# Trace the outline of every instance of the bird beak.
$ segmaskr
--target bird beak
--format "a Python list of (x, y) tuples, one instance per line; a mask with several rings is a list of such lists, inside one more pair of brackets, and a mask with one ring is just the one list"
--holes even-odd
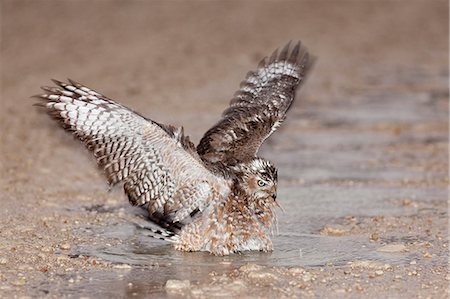
[(277, 197), (276, 188), (275, 186), (272, 186), (271, 191), (271, 196), (273, 199), (275, 201)]

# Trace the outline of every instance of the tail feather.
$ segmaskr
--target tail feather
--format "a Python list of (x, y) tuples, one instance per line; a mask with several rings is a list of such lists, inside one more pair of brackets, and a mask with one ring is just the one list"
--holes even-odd
[(179, 242), (178, 241), (180, 237), (179, 235), (173, 232), (166, 230), (162, 228), (157, 229), (140, 224), (136, 222), (132, 223), (139, 229), (144, 230), (148, 233), (149, 236), (154, 238), (157, 239), (167, 241), (173, 243)]

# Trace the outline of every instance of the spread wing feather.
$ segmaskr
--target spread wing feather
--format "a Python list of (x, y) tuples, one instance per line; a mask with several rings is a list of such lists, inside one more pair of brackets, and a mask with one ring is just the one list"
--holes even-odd
[[(248, 161), (255, 157), (260, 146), (276, 129), (286, 117), (286, 113), (294, 100), (296, 89), (304, 78), (308, 69), (311, 65), (311, 60), (305, 48), (299, 42), (290, 50), (290, 44), (286, 45), (280, 52), (276, 51), (268, 58), (264, 58), (260, 63), (256, 71), (249, 72), (231, 101), (229, 108), (223, 112), (221, 120), (204, 135), (196, 149), (203, 161), (213, 169), (219, 169), (224, 166), (232, 165), (238, 162)], [(220, 165), (221, 167), (214, 167)]]
[[(195, 150), (195, 147), (184, 134), (182, 129), (164, 125), (152, 121), (92, 90), (76, 82), (65, 83), (54, 80), (58, 87), (45, 87), (41, 88), (47, 93), (37, 96), (42, 101), (36, 105), (41, 106), (67, 130), (72, 132), (93, 152), (99, 166), (104, 169), (109, 184), (114, 185), (122, 182), (124, 190), (133, 205), (142, 205), (148, 203), (150, 214), (159, 215), (167, 220), (179, 221), (197, 209), (201, 210), (213, 199), (211, 195), (215, 189), (215, 185), (220, 184), (217, 177), (213, 176), (204, 166)], [(196, 198), (189, 198), (185, 193), (186, 185), (193, 189), (188, 192), (196, 194)]]

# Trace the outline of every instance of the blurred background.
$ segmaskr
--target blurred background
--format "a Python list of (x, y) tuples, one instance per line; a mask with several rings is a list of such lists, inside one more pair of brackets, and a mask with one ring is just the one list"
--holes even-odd
[[(392, 263), (408, 264), (412, 256), (420, 256), (422, 248), (411, 246), (408, 255), (394, 258), (379, 255), (374, 248), (391, 240), (407, 243), (402, 236), (413, 235), (409, 240), (438, 240), (409, 230), (400, 217), (409, 217), (413, 227), (433, 226), (443, 238), (430, 249), (437, 258), (426, 267), (447, 265), (445, 248), (448, 174), (448, 92), (449, 3), (443, 0), (373, 1), (171, 1), (1, 0), (1, 74), (0, 137), (1, 161), (0, 228), (5, 241), (0, 242), (0, 252), (7, 252), (2, 280), (15, 282), (17, 261), (27, 262), (28, 257), (43, 246), (59, 249), (62, 242), (69, 242), (73, 248), (96, 242), (83, 239), (90, 233), (79, 230), (87, 225), (89, 232), (113, 222), (115, 231), (123, 232), (117, 239), (127, 240), (131, 233), (124, 220), (112, 209), (91, 219), (85, 208), (93, 204), (124, 208), (127, 203), (121, 191), (108, 193), (104, 178), (82, 146), (34, 107), (30, 96), (41, 92), (39, 86), (52, 84), (50, 79), (74, 79), (158, 122), (182, 126), (195, 143), (217, 120), (248, 71), (254, 69), (260, 60), (291, 40), (300, 40), (318, 60), (307, 81), (303, 86), (284, 126), (266, 142), (261, 151), (262, 156), (271, 159), (280, 169), (280, 201), (287, 211), (280, 219), (280, 236), (275, 238), (276, 250), (271, 258), (257, 261), (271, 265), (324, 265), (330, 260), (337, 264), (345, 264), (359, 255)], [(345, 217), (356, 217), (368, 226), (344, 230), (345, 240), (333, 238), (333, 230), (326, 230), (326, 225), (343, 224)], [(117, 246), (126, 263), (142, 262), (142, 258), (132, 257), (130, 248)], [(165, 248), (159, 255), (183, 265), (184, 260)], [(417, 296), (417, 289), (409, 285), (397, 294)], [(33, 260), (32, 264), (49, 263), (53, 259), (52, 248), (44, 259)], [(111, 235), (98, 233), (94, 239), (113, 244)], [(373, 222), (371, 217), (394, 217), (391, 223)], [(304, 247), (304, 260), (292, 255)], [(37, 242), (35, 230), (47, 232)], [(155, 258), (147, 247), (145, 261)], [(62, 232), (68, 222), (73, 235)], [(95, 256), (102, 250), (87, 248), (91, 255)], [(375, 241), (366, 237), (375, 231), (378, 235)], [(160, 279), (170, 278), (174, 272), (167, 271)], [(49, 273), (58, 272), (58, 266), (50, 266)], [(42, 285), (36, 277), (34, 285)]]

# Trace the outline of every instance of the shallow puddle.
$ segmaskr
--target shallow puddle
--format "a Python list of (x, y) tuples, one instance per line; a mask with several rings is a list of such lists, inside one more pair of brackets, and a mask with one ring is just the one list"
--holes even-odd
[[(111, 295), (149, 294), (165, 296), (164, 285), (168, 279), (175, 279), (205, 282), (210, 272), (226, 273), (248, 263), (254, 263), (267, 266), (281, 266), (294, 267), (298, 266), (319, 267), (330, 265), (345, 265), (360, 260), (367, 260), (390, 264), (406, 264), (418, 257), (418, 253), (403, 252), (393, 253), (384, 253), (376, 251), (380, 244), (371, 242), (368, 235), (351, 234), (340, 236), (320, 235), (320, 229), (327, 225), (332, 225), (342, 217), (349, 215), (363, 217), (374, 215), (413, 215), (418, 211), (414, 208), (404, 208), (391, 198), (415, 195), (420, 196), (421, 190), (400, 188), (357, 188), (347, 189), (323, 186), (315, 186), (311, 188), (284, 187), (280, 193), (284, 207), (288, 207), (284, 213), (279, 211), (279, 232), (274, 237), (274, 251), (270, 253), (248, 252), (222, 257), (213, 256), (208, 253), (183, 253), (174, 250), (171, 244), (148, 237), (146, 231), (130, 223), (121, 223), (93, 232), (107, 238), (122, 240), (118, 246), (86, 244), (76, 249), (75, 253), (111, 262), (116, 265), (114, 271), (108, 272), (103, 271), (90, 273), (90, 281), (77, 286), (77, 296), (84, 293), (88, 295), (110, 293)], [(399, 243), (406, 244), (421, 240), (406, 236), (399, 236), (385, 243)], [(139, 214), (138, 209), (126, 208), (126, 212)], [(434, 263), (444, 262), (435, 259)], [(437, 192), (436, 197), (443, 196)]]

